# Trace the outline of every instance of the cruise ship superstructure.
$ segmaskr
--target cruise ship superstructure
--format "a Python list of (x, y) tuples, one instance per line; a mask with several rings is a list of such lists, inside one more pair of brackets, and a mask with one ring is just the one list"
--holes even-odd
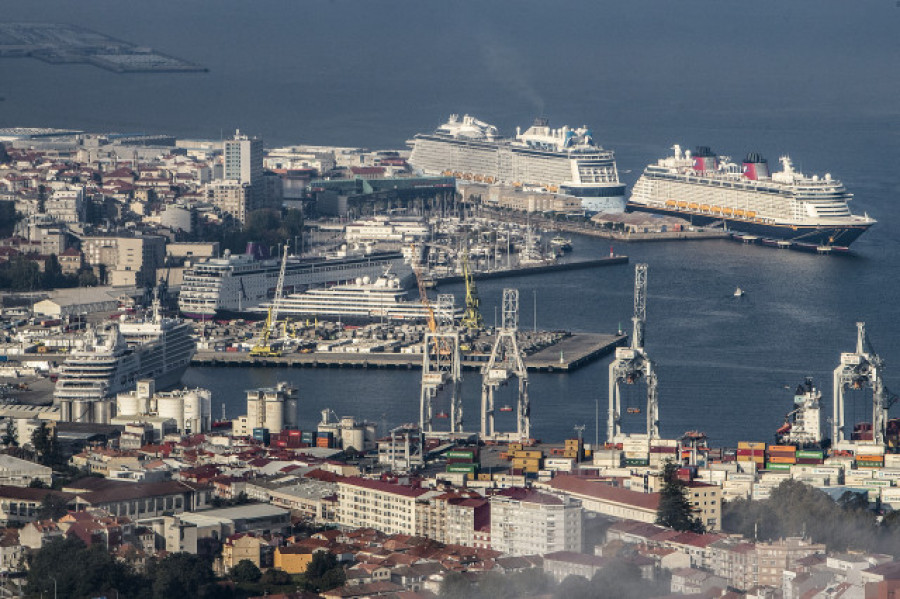
[[(363, 277), (350, 283), (323, 288), (311, 289), (302, 293), (288, 295), (278, 302), (278, 313), (285, 316), (361, 322), (386, 321), (424, 321), (429, 317), (428, 308), (418, 300), (410, 300), (401, 280), (387, 269), (382, 275), (373, 280)], [(449, 308), (454, 321), (460, 321), (464, 311), (462, 307), (453, 306)], [(255, 310), (261, 313), (267, 311), (269, 303), (265, 303)], [(435, 313), (440, 309), (435, 304), (432, 309)]]
[[(263, 259), (252, 253), (237, 255), (226, 252), (224, 256), (199, 263), (185, 272), (179, 299), (179, 308), (182, 314), (197, 319), (210, 319), (248, 313), (274, 297), (280, 266), (279, 259)], [(412, 269), (405, 264), (402, 252), (383, 252), (329, 259), (288, 256), (285, 272), (284, 289), (285, 294), (301, 292), (311, 288), (350, 282), (362, 277), (376, 278), (389, 266), (405, 281), (412, 277)]]
[(620, 182), (613, 152), (596, 145), (591, 131), (585, 127), (573, 129), (565, 126), (557, 129), (550, 128), (547, 119), (539, 118), (524, 133), (518, 127), (514, 139), (502, 138), (496, 127), (470, 116), (451, 115), (450, 119), (433, 133), (416, 135), (409, 143), (413, 149), (408, 163), (428, 175), (452, 175), (461, 179), (490, 183), (501, 183), (527, 187), (539, 187), (550, 191), (578, 196), (587, 211), (621, 211), (624, 205), (625, 185)]
[(749, 154), (741, 165), (733, 162), (727, 157), (716, 155), (705, 146), (692, 153), (674, 145), (674, 154), (648, 166), (634, 187), (627, 205), (628, 209), (682, 217), (700, 225), (723, 222), (727, 229), (798, 247), (845, 249), (877, 221), (866, 215), (851, 214), (848, 203), (853, 198), (841, 182), (829, 174), (808, 176), (796, 170), (787, 156), (781, 158), (782, 171), (770, 173), (766, 159), (754, 153)]
[(156, 308), (151, 316), (145, 319), (126, 317), (91, 328), (86, 332), (82, 346), (74, 351), (60, 367), (54, 393), (54, 402), (61, 407), (61, 419), (68, 421), (105, 423), (109, 421), (114, 403), (110, 401), (117, 393), (133, 389), (139, 379), (154, 379), (156, 387), (163, 389), (177, 385), (196, 351), (196, 343), (191, 325), (183, 320), (162, 317)]

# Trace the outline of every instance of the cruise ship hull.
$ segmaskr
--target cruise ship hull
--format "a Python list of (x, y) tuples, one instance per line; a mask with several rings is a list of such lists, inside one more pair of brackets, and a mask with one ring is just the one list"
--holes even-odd
[(856, 239), (870, 228), (872, 223), (856, 225), (817, 225), (765, 224), (716, 216), (686, 212), (682, 210), (652, 207), (628, 201), (627, 210), (631, 212), (638, 211), (676, 217), (689, 220), (694, 225), (705, 225), (724, 222), (728, 230), (757, 236), (766, 239), (790, 241), (801, 249), (815, 249), (824, 245), (838, 250), (847, 250)]

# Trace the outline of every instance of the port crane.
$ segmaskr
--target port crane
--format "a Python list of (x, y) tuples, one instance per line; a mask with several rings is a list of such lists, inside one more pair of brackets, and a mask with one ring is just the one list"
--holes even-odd
[(518, 395), (516, 412), (517, 420), (516, 432), (502, 435), (508, 439), (524, 440), (530, 438), (530, 402), (528, 394), (528, 373), (517, 342), (519, 295), (518, 289), (503, 289), (503, 303), (502, 326), (496, 333), (496, 337), (488, 363), (482, 370), (481, 435), (483, 440), (496, 440), (500, 436), (496, 433), (494, 420), (495, 406), (495, 392), (501, 385), (505, 385), (514, 376), (518, 382)]
[(462, 326), (473, 329), (480, 330), (484, 328), (484, 323), (482, 315), (480, 311), (480, 300), (477, 289), (471, 271), (468, 258), (468, 249), (463, 253), (462, 260), (462, 270), (465, 283), (466, 294), (465, 303), (466, 308), (461, 321)]
[(886, 442), (889, 409), (899, 398), (884, 385), (883, 374), (884, 362), (873, 348), (867, 335), (864, 322), (857, 322), (857, 343), (855, 352), (842, 353), (839, 366), (834, 370), (833, 391), (832, 443), (836, 443), (846, 440), (845, 421), (845, 392), (849, 389), (859, 390), (872, 389), (872, 443), (883, 446)]
[(617, 348), (615, 358), (609, 366), (609, 399), (607, 437), (608, 442), (614, 442), (622, 436), (621, 424), (622, 408), (622, 384), (632, 385), (642, 379), (646, 382), (647, 391), (646, 406), (646, 436), (648, 440), (659, 437), (659, 425), (657, 387), (657, 377), (654, 365), (644, 349), (644, 336), (646, 321), (646, 300), (648, 264), (638, 263), (635, 268), (633, 331), (629, 347)]
[(281, 357), (281, 351), (277, 347), (273, 346), (272, 341), (274, 339), (278, 321), (278, 317), (279, 303), (281, 299), (283, 291), (287, 260), (289, 248), (286, 243), (284, 250), (278, 278), (274, 297), (272, 302), (269, 307), (264, 328), (258, 341), (250, 350), (250, 356), (257, 357)]
[[(453, 329), (453, 297), (446, 294), (439, 296), (437, 315), (428, 298), (424, 280), (420, 267), (413, 262), (413, 268), (418, 287), (421, 302), (426, 312), (427, 328), (423, 341), (423, 362), (420, 392), (420, 429), (423, 434), (434, 433), (434, 402), (440, 390), (449, 384), (450, 388), (450, 419), (450, 434), (462, 432), (461, 366), (459, 333)], [(442, 326), (437, 326), (439, 317)]]

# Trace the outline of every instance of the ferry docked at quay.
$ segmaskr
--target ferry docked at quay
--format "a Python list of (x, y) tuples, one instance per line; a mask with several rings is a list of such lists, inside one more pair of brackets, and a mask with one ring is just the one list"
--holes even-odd
[[(222, 258), (214, 258), (197, 264), (185, 271), (184, 280), (179, 297), (179, 310), (183, 315), (198, 320), (247, 316), (262, 303), (274, 298), (281, 262), (278, 258), (266, 258), (252, 246), (246, 254), (236, 255), (226, 251)], [(412, 270), (405, 262), (402, 252), (374, 252), (369, 254), (354, 254), (338, 258), (288, 256), (285, 269), (284, 294), (298, 293), (314, 287), (350, 282), (362, 277), (376, 278), (389, 266), (405, 284), (412, 281)]]
[(733, 163), (727, 156), (718, 156), (706, 147), (700, 147), (694, 152), (684, 151), (676, 144), (674, 154), (648, 166), (633, 188), (627, 207), (628, 211), (641, 211), (680, 217), (699, 225), (722, 223), (726, 229), (744, 234), (744, 241), (760, 240), (768, 245), (820, 251), (847, 250), (855, 240), (877, 221), (867, 215), (851, 214), (848, 203), (853, 198), (841, 182), (828, 174), (807, 176), (795, 169), (787, 156), (780, 158), (782, 171), (769, 173), (767, 160), (754, 153), (749, 154), (742, 164)]
[(579, 197), (585, 210), (592, 212), (620, 212), (624, 209), (625, 187), (619, 180), (614, 153), (595, 144), (591, 130), (584, 127), (572, 129), (566, 126), (556, 129), (550, 127), (547, 119), (539, 118), (523, 133), (519, 127), (513, 139), (501, 137), (496, 127), (469, 115), (451, 117), (433, 133), (418, 134), (408, 142), (412, 149), (409, 162), (414, 168), (428, 175), (444, 175), (472, 181), (538, 188)]

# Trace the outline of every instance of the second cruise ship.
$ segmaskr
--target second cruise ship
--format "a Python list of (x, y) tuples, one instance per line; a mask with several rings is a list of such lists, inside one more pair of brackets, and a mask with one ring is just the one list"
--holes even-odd
[(551, 128), (547, 119), (539, 118), (524, 132), (517, 128), (515, 139), (502, 138), (496, 127), (469, 115), (451, 115), (450, 119), (433, 133), (417, 134), (409, 143), (413, 149), (408, 162), (416, 169), (428, 175), (452, 175), (461, 179), (490, 183), (500, 183), (528, 187), (536, 187), (581, 198), (583, 207), (590, 212), (621, 211), (624, 207), (625, 185), (620, 182), (613, 152), (595, 144), (591, 130), (587, 128)]
[(751, 152), (741, 164), (733, 163), (728, 157), (715, 155), (708, 147), (699, 147), (693, 153), (675, 145), (673, 155), (648, 166), (634, 187), (627, 205), (629, 210), (649, 212), (681, 217), (699, 225), (721, 223), (729, 230), (761, 237), (764, 242), (799, 248), (844, 250), (877, 221), (867, 215), (851, 214), (848, 203), (853, 198), (842, 183), (828, 174), (807, 176), (795, 169), (789, 157), (781, 157), (782, 171), (770, 173), (767, 161), (758, 154)]

